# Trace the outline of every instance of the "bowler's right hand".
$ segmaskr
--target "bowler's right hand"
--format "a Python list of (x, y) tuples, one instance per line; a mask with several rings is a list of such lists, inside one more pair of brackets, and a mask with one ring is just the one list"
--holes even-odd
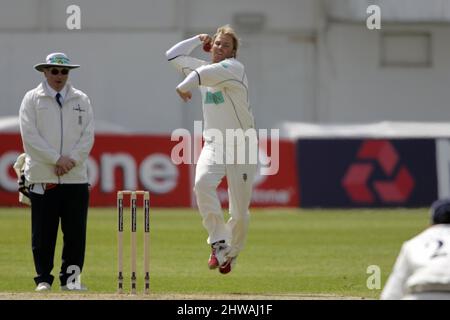
[(202, 43), (203, 45), (210, 44), (212, 45), (212, 37), (210, 35), (206, 34), (199, 34), (198, 37)]

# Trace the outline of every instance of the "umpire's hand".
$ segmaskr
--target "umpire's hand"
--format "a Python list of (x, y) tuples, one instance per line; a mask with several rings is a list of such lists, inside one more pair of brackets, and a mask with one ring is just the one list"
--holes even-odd
[(71, 170), (76, 164), (74, 160), (66, 156), (61, 156), (56, 163), (55, 169), (55, 173), (57, 176), (61, 176), (65, 174)]

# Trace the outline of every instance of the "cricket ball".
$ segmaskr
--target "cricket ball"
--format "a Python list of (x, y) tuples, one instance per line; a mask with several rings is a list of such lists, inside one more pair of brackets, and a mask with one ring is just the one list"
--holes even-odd
[(210, 52), (212, 47), (210, 43), (205, 43), (203, 46), (203, 50), (206, 52)]

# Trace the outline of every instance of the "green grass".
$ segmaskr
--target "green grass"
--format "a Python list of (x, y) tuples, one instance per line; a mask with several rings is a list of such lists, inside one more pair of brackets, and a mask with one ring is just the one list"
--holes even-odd
[[(210, 250), (206, 243), (207, 235), (201, 224), (200, 217), (196, 210), (182, 209), (151, 209), (151, 248), (150, 252), (151, 290), (155, 293), (217, 294), (230, 293), (255, 294), (330, 294), (378, 298), (381, 290), (369, 290), (365, 284), (369, 276), (366, 272), (368, 265), (378, 265), (381, 269), (382, 286), (384, 285), (403, 241), (417, 234), (428, 225), (427, 209), (367, 210), (313, 210), (279, 209), (253, 209), (247, 244), (238, 259), (236, 268), (227, 276), (208, 270), (206, 263)], [(34, 288), (34, 269), (31, 250), (30, 214), (27, 208), (0, 208), (0, 292), (31, 292)], [(114, 293), (116, 289), (117, 251), (116, 244), (116, 221), (115, 208), (92, 209), (88, 213), (88, 240), (85, 264), (82, 278), (92, 293)], [(141, 291), (143, 284), (142, 233), (142, 217), (140, 212), (138, 223), (138, 266), (139, 270), (138, 287)], [(61, 247), (61, 234), (59, 234), (53, 274), (57, 277), (60, 265)], [(129, 251), (125, 250), (125, 288), (129, 289)], [(127, 231), (124, 244), (125, 249), (129, 249), (129, 236)], [(129, 217), (125, 222), (126, 232), (129, 227)]]

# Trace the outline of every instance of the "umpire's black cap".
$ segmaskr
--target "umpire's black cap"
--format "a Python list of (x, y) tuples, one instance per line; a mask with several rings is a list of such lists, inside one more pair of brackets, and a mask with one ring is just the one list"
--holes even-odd
[(430, 213), (431, 223), (434, 224), (450, 224), (450, 199), (444, 199), (440, 200), (436, 200), (431, 206)]

